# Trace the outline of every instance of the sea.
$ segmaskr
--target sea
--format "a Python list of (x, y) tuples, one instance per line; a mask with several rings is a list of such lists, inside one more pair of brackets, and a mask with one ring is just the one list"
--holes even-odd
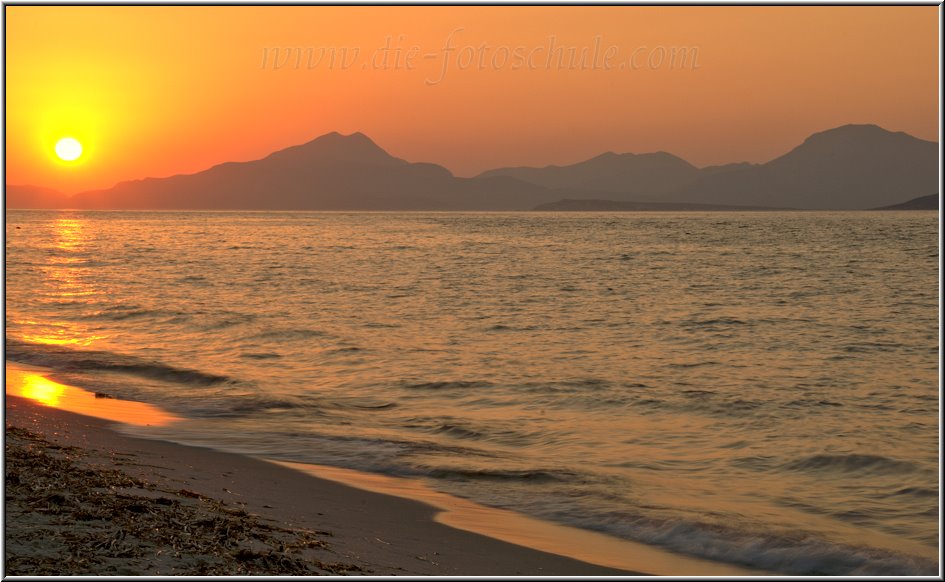
[(12, 210), (5, 217), (6, 360), (49, 367), (64, 381), (121, 399), (150, 403), (181, 418), (171, 425), (122, 428), (134, 434), (293, 462), (333, 466), (422, 480), (436, 491), (696, 557), (790, 575), (935, 575), (939, 572), (940, 516), (940, 224), (938, 212), (476, 213), (114, 212)]

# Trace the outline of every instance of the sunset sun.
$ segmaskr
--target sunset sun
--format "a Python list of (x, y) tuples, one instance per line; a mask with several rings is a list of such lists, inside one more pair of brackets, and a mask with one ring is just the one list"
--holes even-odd
[(81, 143), (75, 139), (70, 137), (60, 139), (56, 144), (55, 151), (57, 156), (64, 161), (73, 161), (78, 159), (82, 154), (83, 149)]

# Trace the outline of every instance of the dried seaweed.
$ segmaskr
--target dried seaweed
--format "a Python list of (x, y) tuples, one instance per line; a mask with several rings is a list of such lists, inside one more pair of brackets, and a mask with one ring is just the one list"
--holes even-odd
[(322, 538), (330, 533), (313, 530), (281, 527), (243, 510), (227, 507), (223, 502), (188, 490), (166, 491), (151, 483), (130, 476), (117, 469), (95, 465), (83, 449), (57, 445), (26, 429), (6, 426), (6, 575), (305, 575), (363, 573), (362, 567), (329, 560), (334, 553)]

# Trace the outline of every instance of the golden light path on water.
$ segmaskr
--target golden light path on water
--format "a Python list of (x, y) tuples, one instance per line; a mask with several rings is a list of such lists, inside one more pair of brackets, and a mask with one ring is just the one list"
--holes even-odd
[[(92, 239), (87, 230), (87, 222), (81, 218), (68, 216), (54, 220), (52, 227), (56, 254), (47, 258), (47, 264), (40, 267), (45, 276), (46, 289), (37, 290), (47, 303), (57, 303), (63, 301), (86, 302), (93, 301), (96, 295), (101, 293), (85, 269), (77, 269), (84, 261), (80, 253), (86, 250)], [(56, 322), (41, 322), (30, 319), (15, 321), (25, 329), (22, 338), (27, 341), (40, 344), (63, 346), (89, 346), (109, 336), (91, 332), (86, 325), (63, 320)]]

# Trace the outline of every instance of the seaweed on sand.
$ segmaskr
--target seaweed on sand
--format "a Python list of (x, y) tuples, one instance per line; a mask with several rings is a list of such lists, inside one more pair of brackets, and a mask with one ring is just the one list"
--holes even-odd
[(93, 575), (97, 574), (198, 575), (309, 575), (365, 572), (357, 565), (328, 561), (334, 554), (324, 539), (329, 532), (286, 528), (240, 509), (229, 507), (220, 501), (185, 490), (168, 491), (116, 469), (92, 464), (85, 449), (56, 445), (37, 433), (7, 425), (6, 430), (6, 554), (5, 575)]

